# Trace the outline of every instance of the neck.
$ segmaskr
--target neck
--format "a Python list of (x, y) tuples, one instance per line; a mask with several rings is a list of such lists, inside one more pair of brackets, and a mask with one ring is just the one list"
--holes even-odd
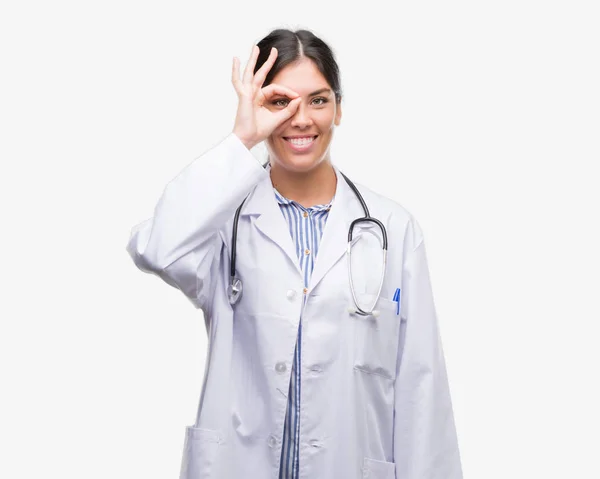
[(307, 172), (296, 172), (287, 170), (275, 162), (271, 162), (271, 167), (270, 174), (273, 185), (283, 196), (300, 204), (306, 208), (316, 205), (329, 203), (336, 192), (337, 178), (333, 165), (328, 161), (323, 161), (316, 167)]

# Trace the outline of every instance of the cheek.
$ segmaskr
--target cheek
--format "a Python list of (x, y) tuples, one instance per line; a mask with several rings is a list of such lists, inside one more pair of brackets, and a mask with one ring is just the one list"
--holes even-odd
[(281, 141), (283, 141), (282, 135), (284, 133), (282, 132), (273, 131), (269, 137), (267, 137), (266, 142), (271, 145), (275, 145)]
[(278, 147), (275, 143), (274, 139), (270, 138), (268, 138), (265, 143), (266, 143), (266, 147), (269, 154), (273, 154), (276, 150)]
[(320, 128), (324, 133), (331, 129), (334, 126), (335, 116), (333, 111), (326, 111), (321, 114), (313, 118)]

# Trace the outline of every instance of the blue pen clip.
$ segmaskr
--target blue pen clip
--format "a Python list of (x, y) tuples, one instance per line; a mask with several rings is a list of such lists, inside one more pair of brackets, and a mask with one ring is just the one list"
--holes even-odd
[(396, 314), (399, 315), (400, 313), (400, 296), (401, 292), (400, 288), (397, 288), (394, 294), (393, 301), (395, 301), (397, 304), (397, 309)]

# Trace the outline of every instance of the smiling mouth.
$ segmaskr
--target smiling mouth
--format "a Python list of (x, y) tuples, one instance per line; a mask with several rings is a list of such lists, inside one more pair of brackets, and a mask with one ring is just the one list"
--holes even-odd
[(318, 136), (319, 135), (314, 135), (316, 136), (309, 137), (297, 138), (283, 137), (285, 141), (289, 143), (294, 146), (299, 147), (307, 146), (313, 143)]

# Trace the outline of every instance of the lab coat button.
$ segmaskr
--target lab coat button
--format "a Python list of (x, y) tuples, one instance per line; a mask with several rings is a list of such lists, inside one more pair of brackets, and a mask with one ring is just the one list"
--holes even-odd
[(275, 447), (277, 443), (277, 441), (275, 437), (274, 436), (270, 436), (268, 440), (268, 443), (270, 447)]
[(287, 368), (285, 363), (283, 362), (278, 362), (275, 367), (276, 371), (281, 373), (285, 372)]
[(296, 295), (296, 291), (290, 289), (290, 290), (287, 291), (287, 298), (291, 300), (293, 300), (294, 299)]

